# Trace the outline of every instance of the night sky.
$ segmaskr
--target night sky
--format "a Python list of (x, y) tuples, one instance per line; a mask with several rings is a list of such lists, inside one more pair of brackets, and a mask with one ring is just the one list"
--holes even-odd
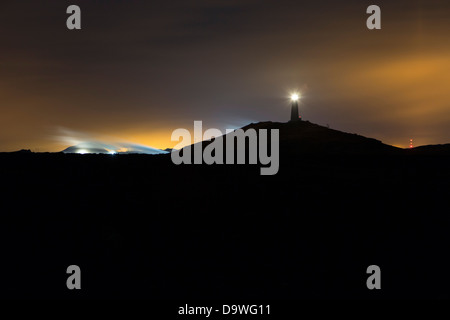
[[(306, 120), (340, 130), (372, 137), (397, 146), (407, 147), (412, 137), (416, 145), (450, 143), (450, 2), (433, 0), (423, 1), (333, 1), (181, 0), (150, 1), (146, 0), (42, 0), (22, 0), (18, 1), (2, 1), (0, 13), (0, 151), (27, 149), (34, 151), (59, 151), (69, 145), (56, 138), (69, 134), (88, 137), (108, 137), (163, 148), (175, 145), (170, 139), (173, 130), (180, 127), (192, 129), (194, 120), (202, 120), (204, 127), (235, 128), (257, 121), (288, 121), (290, 115), (288, 98), (291, 91), (301, 91), (300, 113)], [(81, 7), (82, 14), (82, 30), (69, 31), (66, 27), (66, 8), (73, 3)], [(382, 29), (370, 31), (366, 27), (366, 8), (372, 4), (380, 5), (382, 12)]]

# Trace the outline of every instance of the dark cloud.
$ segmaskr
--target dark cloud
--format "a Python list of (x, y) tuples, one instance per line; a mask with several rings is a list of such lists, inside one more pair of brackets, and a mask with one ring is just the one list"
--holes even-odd
[[(226, 1), (123, 1), (63, 1), (50, 0), (46, 1), (9, 1), (4, 3), (0, 16), (0, 94), (1, 100), (0, 149), (5, 150), (24, 148), (56, 150), (62, 146), (53, 144), (47, 137), (55, 127), (62, 126), (77, 130), (112, 135), (131, 141), (161, 147), (171, 146), (170, 135), (174, 128), (192, 126), (194, 120), (203, 120), (206, 126), (222, 128), (263, 120), (286, 121), (289, 115), (286, 97), (291, 89), (300, 89), (305, 93), (300, 110), (304, 117), (320, 124), (328, 124), (337, 129), (369, 135), (389, 143), (406, 146), (411, 136), (418, 143), (441, 143), (450, 141), (448, 92), (450, 61), (450, 46), (448, 42), (450, 4), (446, 1), (377, 1), (382, 9), (382, 31), (368, 31), (365, 27), (366, 9), (370, 1)], [(70, 31), (65, 28), (67, 6), (75, 3), (82, 8), (82, 31)]]

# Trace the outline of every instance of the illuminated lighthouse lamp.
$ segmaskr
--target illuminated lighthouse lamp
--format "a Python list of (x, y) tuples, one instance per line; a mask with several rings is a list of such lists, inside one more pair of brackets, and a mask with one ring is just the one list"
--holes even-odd
[(300, 98), (299, 94), (294, 93), (292, 94), (291, 95), (291, 101), (296, 102), (300, 99)]

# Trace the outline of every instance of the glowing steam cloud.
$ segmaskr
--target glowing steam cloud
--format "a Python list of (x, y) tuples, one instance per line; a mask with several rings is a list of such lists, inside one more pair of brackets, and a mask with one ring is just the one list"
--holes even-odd
[(67, 153), (88, 154), (163, 154), (169, 152), (139, 144), (120, 141), (114, 141), (110, 138), (94, 137), (88, 134), (73, 131), (65, 129), (59, 129), (59, 134), (53, 138), (70, 146), (61, 152)]

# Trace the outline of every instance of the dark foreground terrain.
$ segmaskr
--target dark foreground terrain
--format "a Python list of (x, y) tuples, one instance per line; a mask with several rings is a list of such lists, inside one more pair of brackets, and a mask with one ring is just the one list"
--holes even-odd
[[(259, 165), (173, 165), (169, 155), (86, 155), (18, 153), (0, 154), (1, 200), (1, 296), (39, 298), (176, 298), (180, 299), (245, 298), (253, 299), (344, 298), (450, 298), (450, 212), (450, 155), (380, 147), (356, 148), (362, 152), (339, 152), (339, 138), (333, 144), (333, 153), (321, 148), (329, 137), (319, 138), (312, 149), (305, 148), (286, 128), (281, 134), (280, 172), (274, 176), (259, 176)], [(66, 268), (74, 263), (82, 269), (82, 290), (72, 292), (66, 288)], [(371, 291), (366, 288), (367, 267), (374, 264), (381, 267), (382, 290)], [(315, 137), (321, 136), (309, 126)]]

